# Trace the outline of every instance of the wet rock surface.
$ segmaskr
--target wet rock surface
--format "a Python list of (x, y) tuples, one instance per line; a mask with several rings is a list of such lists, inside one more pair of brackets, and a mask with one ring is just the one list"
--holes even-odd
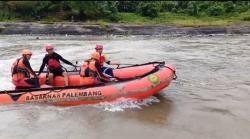
[(195, 35), (202, 34), (206, 35), (211, 34), (250, 34), (250, 24), (238, 25), (222, 27), (177, 27), (173, 25), (132, 25), (120, 24), (98, 25), (91, 25), (79, 23), (57, 23), (51, 24), (29, 23), (12, 23), (0, 22), (0, 34), (4, 35), (21, 34), (57, 34), (80, 35), (104, 35), (108, 34), (113, 35), (171, 35), (175, 34), (184, 35)]

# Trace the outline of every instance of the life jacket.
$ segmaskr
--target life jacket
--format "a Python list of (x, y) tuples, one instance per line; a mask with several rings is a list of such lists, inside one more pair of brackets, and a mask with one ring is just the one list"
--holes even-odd
[(98, 73), (98, 71), (96, 67), (96, 61), (91, 59), (91, 60), (88, 61), (81, 67), (80, 76), (85, 77), (93, 77), (97, 79), (101, 79), (108, 82), (110, 81), (109, 79), (101, 76), (101, 73)]
[(88, 64), (88, 70), (87, 68), (88, 72), (89, 75), (87, 76), (96, 77), (100, 74), (98, 74), (98, 70), (97, 70), (95, 65), (96, 63), (96, 61), (94, 60), (90, 60)]
[(88, 76), (88, 72), (87, 74), (88, 70), (88, 66), (89, 62), (87, 61), (81, 66), (80, 71), (80, 73), (79, 73), (81, 77), (84, 77)]
[(98, 75), (98, 71), (95, 66), (96, 62), (95, 60), (90, 60), (86, 61), (83, 65), (84, 66), (81, 66), (80, 72), (80, 76), (83, 77), (97, 77)]
[(53, 58), (50, 58), (48, 61), (48, 66), (49, 70), (53, 70), (51, 71), (59, 69), (62, 67), (59, 61)]
[(23, 58), (20, 58), (16, 60), (13, 64), (11, 69), (12, 77), (13, 81), (19, 81), (26, 78), (30, 78), (30, 74), (33, 73), (24, 65), (23, 60)]
[(105, 55), (101, 55), (103, 56), (100, 56), (100, 60), (99, 60), (101, 67), (103, 67), (105, 62), (106, 62), (106, 58), (107, 59)]

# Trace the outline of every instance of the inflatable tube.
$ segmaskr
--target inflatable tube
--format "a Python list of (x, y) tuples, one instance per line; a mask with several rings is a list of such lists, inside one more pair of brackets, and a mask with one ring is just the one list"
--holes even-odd
[[(155, 69), (156, 64), (152, 64), (148, 65), (139, 66), (124, 68), (118, 69), (114, 69), (113, 72), (115, 77), (121, 80), (134, 78), (139, 77), (148, 73)], [(79, 72), (71, 72), (69, 76), (69, 86), (76, 86), (89, 85), (93, 85), (99, 82), (95, 79), (91, 77), (80, 77)], [(57, 87), (61, 87), (65, 86), (64, 83), (64, 77), (60, 76), (58, 76), (54, 78), (54, 81), (53, 86)], [(46, 83), (46, 74), (42, 74), (40, 77), (40, 84), (43, 85)]]
[[(0, 104), (21, 103), (29, 103), (33, 102), (42, 103), (48, 103), (61, 106), (69, 106), (85, 104), (90, 104), (102, 102), (107, 101), (113, 101), (119, 98), (127, 98), (142, 99), (153, 95), (169, 85), (175, 76), (175, 70), (174, 66), (162, 64), (148, 64), (150, 65), (145, 65), (118, 69), (114, 72), (117, 77), (122, 79), (121, 81), (95, 85), (83, 85), (87, 82), (89, 83), (91, 79), (87, 78), (82, 79), (77, 75), (70, 75), (70, 87), (50, 87), (46, 86), (45, 88), (37, 89), (21, 90), (0, 92)], [(60, 86), (64, 79), (58, 78), (55, 79), (55, 84)]]

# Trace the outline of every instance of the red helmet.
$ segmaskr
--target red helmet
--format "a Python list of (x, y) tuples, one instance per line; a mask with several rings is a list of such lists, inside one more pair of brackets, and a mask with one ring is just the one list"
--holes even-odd
[(100, 44), (96, 44), (96, 45), (95, 49), (98, 50), (103, 50), (103, 45)]
[(44, 45), (46, 46), (46, 51), (53, 50), (54, 50), (54, 46), (50, 44), (49, 44)]

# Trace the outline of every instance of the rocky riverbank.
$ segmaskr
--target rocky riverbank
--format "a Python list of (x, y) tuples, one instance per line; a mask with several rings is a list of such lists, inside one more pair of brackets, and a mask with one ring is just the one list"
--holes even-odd
[(179, 27), (172, 25), (133, 25), (119, 24), (97, 25), (99, 24), (94, 25), (78, 23), (55, 23), (51, 24), (33, 23), (16, 23), (0, 22), (0, 35), (27, 34), (32, 34), (36, 35), (41, 34), (58, 34), (65, 35), (65, 34), (72, 35), (108, 35), (106, 34), (115, 35), (174, 35), (195, 35), (224, 34), (250, 34), (250, 24), (244, 24), (222, 27)]

